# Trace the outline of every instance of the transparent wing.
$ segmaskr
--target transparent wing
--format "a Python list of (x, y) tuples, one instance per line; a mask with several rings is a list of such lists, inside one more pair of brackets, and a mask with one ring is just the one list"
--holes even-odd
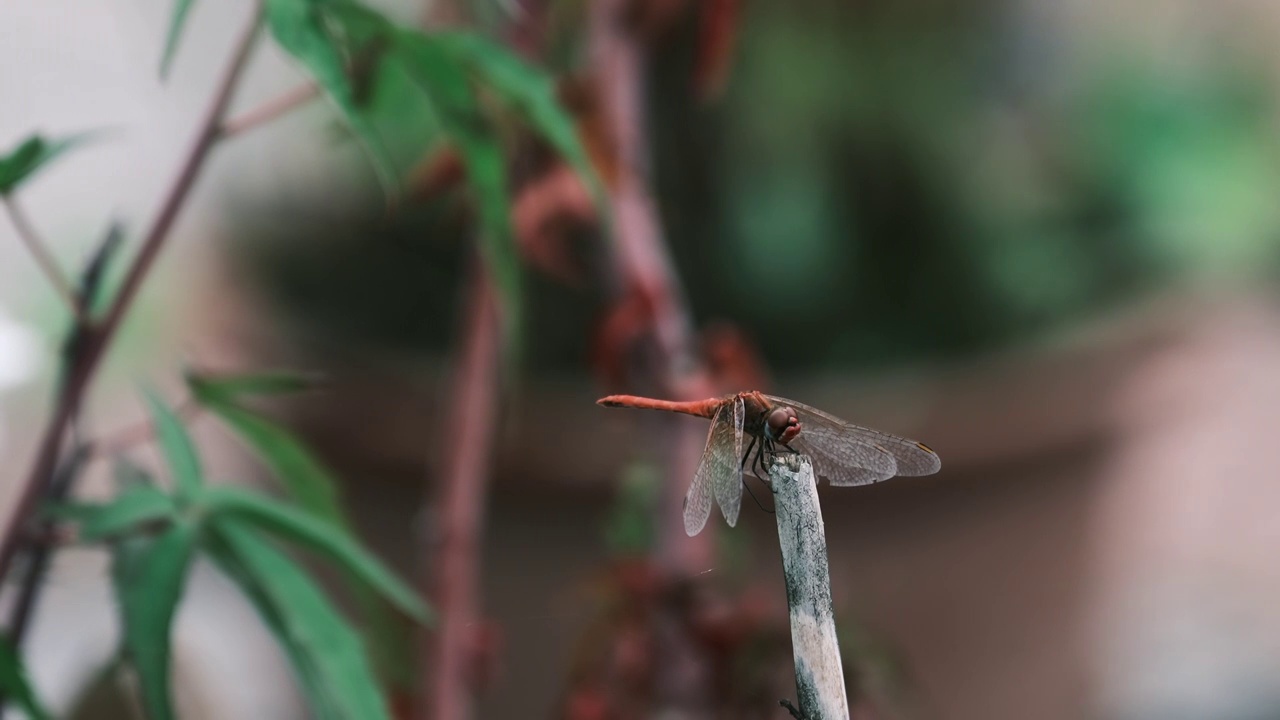
[[(817, 409), (789, 399), (767, 396), (772, 401), (795, 409), (803, 426), (798, 440), (813, 456), (819, 474), (827, 477), (832, 484), (863, 484), (879, 481), (895, 475), (914, 476), (933, 474), (940, 469), (940, 458), (928, 447), (916, 441), (852, 424)], [(823, 464), (828, 466), (838, 464), (866, 471), (861, 473), (829, 468), (830, 474), (823, 472)], [(885, 459), (886, 454), (892, 462), (892, 467)]]
[[(732, 439), (727, 439), (721, 436), (714, 437), (713, 441), (717, 443), (715, 467), (710, 470), (714, 484), (715, 496), (724, 517), (729, 526), (734, 527), (739, 516), (742, 494), (741, 465), (743, 431), (745, 407), (741, 397), (736, 397), (732, 403), (731, 424), (729, 410), (723, 410), (719, 424), (729, 426), (732, 432)], [(703, 456), (703, 464), (708, 463), (709, 450)], [(715, 423), (711, 432), (715, 435)]]
[[(684, 524), (687, 535), (691, 537), (696, 536), (704, 527), (709, 517), (712, 504), (712, 490), (709, 484), (702, 475), (701, 466), (689, 488), (684, 501)], [(701, 461), (706, 462), (706, 450)], [(711, 429), (714, 433), (714, 423)], [(710, 447), (710, 437), (707, 445)]]
[(851, 446), (845, 445), (839, 446), (815, 440), (808, 435), (808, 427), (804, 426), (798, 437), (791, 443), (791, 447), (799, 452), (809, 456), (813, 462), (815, 473), (835, 486), (851, 486), (875, 483), (896, 476), (896, 464), (892, 457), (885, 454), (886, 464), (883, 458), (877, 460), (873, 468), (864, 467), (860, 464), (870, 464), (867, 459), (865, 449), (859, 449), (854, 456), (847, 452)]
[[(713, 418), (706, 445), (692, 483), (685, 498), (684, 521), (687, 534), (693, 537), (703, 529), (710, 515), (713, 491), (719, 495), (723, 477), (737, 471), (738, 463), (736, 455), (740, 434), (735, 431), (732, 405), (726, 403), (718, 410)], [(733, 519), (736, 523), (736, 505)]]

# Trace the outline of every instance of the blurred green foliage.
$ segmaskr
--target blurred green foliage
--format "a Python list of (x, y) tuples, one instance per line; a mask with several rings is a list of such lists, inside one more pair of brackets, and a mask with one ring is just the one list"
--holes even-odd
[(806, 3), (804, 8), (752, 3), (729, 95), (715, 110), (693, 108), (687, 99), (689, 57), (661, 55), (654, 75), (660, 97), (654, 112), (658, 177), (669, 237), (701, 316), (732, 319), (754, 330), (775, 366), (868, 366), (976, 352), (1052, 332), (1184, 275), (1212, 270), (1228, 278), (1276, 256), (1280, 206), (1271, 198), (1279, 185), (1273, 90), (1262, 58), (1181, 48), (1176, 58), (1113, 45), (1098, 53), (1096, 38), (1052, 38), (1070, 30), (1012, 24), (1002, 8), (966, 7), (963, 13), (927, 3), (909, 10), (882, 4)]
[(658, 501), (661, 484), (661, 476), (658, 468), (651, 464), (638, 462), (628, 466), (617, 485), (617, 489), (611, 510), (602, 526), (605, 542), (612, 555), (624, 557), (643, 557), (652, 551), (655, 539), (654, 510)]
[(21, 658), (8, 641), (0, 638), (0, 691), (7, 697), (12, 698), (17, 707), (21, 710), (29, 720), (47, 720), (51, 716), (36, 696), (29, 682), (26, 670)]
[[(698, 321), (727, 320), (750, 331), (775, 369), (868, 368), (967, 355), (1052, 336), (1173, 283), (1251, 279), (1276, 265), (1280, 206), (1270, 198), (1280, 185), (1274, 80), (1267, 60), (1232, 42), (1227, 29), (1197, 28), (1197, 43), (1166, 48), (1129, 41), (1122, 29), (1106, 34), (1087, 24), (1065, 28), (1005, 5), (812, 2), (786, 4), (748, 3), (727, 95), (713, 104), (698, 104), (691, 86), (697, 29), (694, 16), (653, 55), (649, 88), (654, 178), (666, 236)], [(318, 337), (351, 338), (412, 351), (441, 352), (453, 335), (467, 228), (448, 199), (387, 221), (350, 217), (329, 226), (332, 243), (269, 244), (248, 237), (265, 280)], [(598, 288), (571, 288), (535, 276), (523, 293), (531, 369), (582, 372), (591, 329), (601, 313)], [(570, 24), (583, 20), (581, 3), (563, 2), (550, 19), (549, 55), (567, 66), (584, 57), (581, 38), (566, 45)]]
[[(240, 586), (285, 649), (318, 718), (390, 718), (366, 643), (299, 564), (276, 548), (273, 540), (285, 541), (310, 552), (342, 570), (362, 598), (380, 602), (418, 623), (432, 623), (431, 611), (416, 593), (360, 544), (353, 534), (335, 519), (258, 493), (208, 484), (192, 439), (176, 414), (149, 392), (147, 398), (157, 439), (169, 471), (171, 491), (166, 492), (144, 470), (125, 461), (117, 464), (120, 492), (106, 503), (74, 502), (52, 506), (47, 513), (77, 529), (80, 543), (104, 543), (113, 555), (112, 579), (121, 615), (123, 656), (137, 672), (142, 700), (150, 718), (174, 718), (170, 680), (171, 628), (192, 562), (198, 554), (211, 558)], [(202, 400), (238, 398), (242, 393), (285, 392), (305, 385), (281, 375), (247, 377), (197, 378), (195, 388), (204, 390)], [(270, 448), (256, 448), (269, 457)]]

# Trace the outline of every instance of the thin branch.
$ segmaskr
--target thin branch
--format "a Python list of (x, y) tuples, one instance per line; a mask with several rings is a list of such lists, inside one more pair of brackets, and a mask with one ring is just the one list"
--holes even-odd
[[(12, 608), (8, 629), (8, 640), (15, 647), (20, 646), (27, 630), (43, 584), (42, 580), (48, 571), (56, 545), (46, 540), (34, 544), (23, 576), (18, 583), (17, 597)], [(87, 458), (87, 453), (77, 450), (59, 467), (46, 492), (50, 498), (57, 499), (63, 497)], [(51, 526), (45, 525), (43, 534), (49, 534)]]
[[(661, 395), (683, 399), (699, 399), (717, 394), (704, 368), (696, 357), (690, 315), (666, 245), (648, 180), (649, 146), (644, 120), (647, 48), (621, 19), (628, 0), (601, 0), (593, 3), (590, 28), (592, 57), (608, 130), (616, 152), (619, 171), (610, 192), (614, 215), (614, 284), (616, 293), (637, 289), (652, 296), (651, 352), (659, 359), (652, 367), (652, 376), (643, 379)], [(712, 549), (708, 533), (690, 541), (681, 524), (683, 497), (702, 451), (702, 430), (684, 429), (668, 420), (668, 436), (660, 440), (669, 449), (662, 500), (655, 509), (659, 532), (657, 548), (659, 564), (682, 575), (692, 576), (708, 565)]]
[(220, 136), (224, 139), (236, 136), (247, 131), (269, 123), (320, 96), (319, 87), (314, 83), (306, 83), (290, 90), (277, 97), (267, 101), (258, 106), (226, 120), (221, 125)]
[(70, 311), (78, 317), (83, 317), (84, 309), (72, 283), (62, 271), (53, 255), (32, 224), (16, 198), (11, 195), (2, 195), (4, 203), (20, 239), (32, 256), (54, 289), (67, 305)]
[[(659, 395), (681, 399), (696, 399), (715, 395), (715, 388), (695, 353), (690, 316), (665, 243), (647, 175), (650, 152), (644, 120), (647, 116), (645, 90), (648, 49), (623, 20), (629, 0), (598, 0), (590, 4), (589, 37), (592, 65), (608, 135), (616, 155), (618, 169), (610, 191), (614, 222), (611, 292), (616, 297), (635, 292), (646, 294), (652, 313), (646, 347), (637, 350), (638, 366), (650, 371), (638, 380)], [(656, 435), (666, 461), (654, 518), (656, 532), (655, 562), (677, 578), (691, 578), (713, 563), (712, 533), (687, 538), (681, 519), (685, 492), (694, 475), (702, 448), (702, 431), (664, 418)], [(660, 622), (655, 653), (664, 660), (658, 667), (654, 687), (655, 714), (696, 714), (708, 705), (713, 680), (706, 649), (696, 644), (673, 618)]]
[(449, 404), (451, 421), (444, 470), (439, 479), (438, 526), (430, 537), (435, 543), (434, 551), (422, 554), (432, 562), (424, 573), (439, 617), (438, 626), (425, 630), (422, 690), (418, 716), (423, 720), (463, 720), (471, 716), (473, 689), (470, 678), (475, 659), (479, 553), (499, 387), (499, 322), (497, 296), (484, 268), (478, 268), (473, 286), (461, 355), (456, 360), (453, 395)]
[(55, 472), (66, 431), (77, 414), (84, 395), (104, 354), (154, 263), (208, 156), (218, 137), (222, 120), (258, 35), (262, 14), (262, 0), (256, 0), (250, 20), (237, 42), (228, 65), (214, 93), (210, 106), (199, 127), (195, 141), (165, 198), (160, 211), (127, 273), (119, 292), (99, 322), (78, 321), (67, 344), (63, 378), (57, 394), (54, 410), (44, 429), (33, 467), (20, 488), (18, 500), (0, 538), (0, 579), (8, 575), (25, 525), (33, 515), (37, 503)]
[(799, 711), (791, 713), (806, 720), (848, 720), (849, 711), (830, 588), (827, 547), (812, 462), (804, 455), (786, 454), (777, 456), (767, 467), (776, 501), (776, 518), (780, 542), (789, 611)]

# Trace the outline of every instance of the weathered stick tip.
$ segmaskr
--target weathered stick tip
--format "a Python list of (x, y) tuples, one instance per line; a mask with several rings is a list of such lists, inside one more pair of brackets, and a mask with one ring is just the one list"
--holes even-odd
[(766, 470), (771, 470), (775, 465), (793, 474), (799, 474), (804, 462), (812, 463), (807, 456), (795, 453), (780, 453), (774, 455), (766, 460), (767, 466)]

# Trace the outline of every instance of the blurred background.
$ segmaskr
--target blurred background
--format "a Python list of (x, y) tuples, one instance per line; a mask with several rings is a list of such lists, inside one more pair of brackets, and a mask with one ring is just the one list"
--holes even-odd
[[(788, 3), (634, 0), (630, 27), (646, 60), (634, 124), (646, 138), (643, 176), (694, 363), (714, 393), (760, 388), (931, 445), (944, 459), (939, 475), (821, 491), (851, 701), (857, 718), (1280, 718), (1280, 575), (1280, 493), (1271, 432), (1280, 425), (1280, 52), (1280, 10), (1271, 2), (800, 0)], [(581, 221), (529, 236), (518, 367), (500, 383), (484, 491), (476, 635), (485, 646), (476, 717), (648, 717), (670, 662), (645, 613), (676, 602), (718, 717), (787, 717), (775, 701), (794, 694), (774, 518), (746, 498), (737, 529), (714, 518), (698, 540), (668, 534), (679, 508), (656, 499), (692, 475), (673, 476), (673, 432), (700, 448), (707, 425), (596, 407), (606, 392), (663, 392), (662, 383), (640, 384), (617, 332), (621, 302), (598, 270), (610, 238)], [(388, 214), (373, 172), (329, 105), (319, 100), (218, 148), (90, 397), (87, 427), (103, 432), (140, 421), (139, 380), (178, 394), (184, 362), (222, 369), (299, 368), (329, 376), (325, 391), (272, 406), (334, 469), (363, 538), (409, 577), (419, 577), (456, 428), (456, 385), (473, 276), (473, 225), (458, 188), (430, 189)], [(164, 1), (0, 3), (0, 147), (38, 130), (54, 135), (107, 127), (112, 135), (67, 157), (23, 189), (23, 205), (68, 267), (83, 262), (114, 218), (137, 240), (184, 153), (248, 3), (197, 3), (169, 82), (155, 74), (171, 4)], [(305, 717), (287, 666), (250, 609), (213, 569), (198, 568), (178, 622), (178, 682), (194, 717)], [(8, 489), (27, 470), (47, 404), (66, 313), (6, 222), (0, 225), (0, 479)], [(101, 553), (62, 552), (30, 641), (32, 676), (54, 705), (86, 717), (115, 717), (109, 690), (88, 705), (78, 700), (114, 644), (114, 616)], [(522, 27), (536, 27), (535, 63), (570, 77), (593, 77), (592, 1), (478, 2), (448, 9), (402, 0), (376, 4), (406, 24), (443, 12), (530, 52)], [(298, 85), (304, 76), (273, 44), (261, 44), (234, 104), (246, 109)], [(264, 472), (223, 429), (198, 420), (192, 427), (215, 476), (254, 484)], [(389, 109), (391, 145), (410, 149), (426, 127), (407, 108)], [(537, 187), (537, 152), (512, 155), (520, 187)], [(653, 556), (675, 558), (681, 582), (653, 580)], [(611, 139), (594, 137), (583, 120), (597, 166), (607, 169)], [(629, 672), (647, 678), (638, 696), (617, 691)], [(405, 150), (396, 161), (420, 174), (422, 158)], [(83, 492), (102, 491), (98, 468)]]

